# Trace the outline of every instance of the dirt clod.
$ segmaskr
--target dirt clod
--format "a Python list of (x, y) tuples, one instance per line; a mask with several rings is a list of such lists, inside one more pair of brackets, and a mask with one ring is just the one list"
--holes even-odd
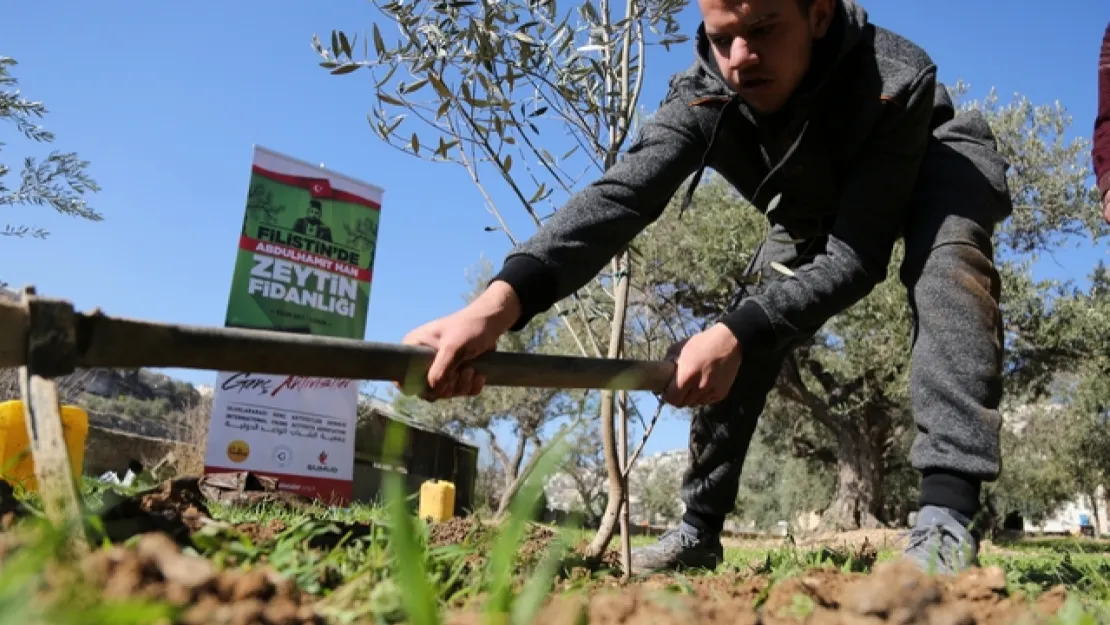
[(176, 606), (183, 606), (188, 604), (192, 601), (194, 594), (192, 590), (178, 583), (170, 582), (164, 586), (164, 596), (167, 601)]
[(166, 602), (185, 608), (176, 622), (185, 625), (205, 623), (297, 625), (320, 622), (312, 608), (313, 598), (299, 591), (292, 580), (268, 568), (220, 571), (207, 559), (181, 552), (177, 544), (167, 536), (154, 533), (140, 536), (134, 547), (113, 546), (90, 554), (79, 568), (105, 598), (121, 599), (139, 597)]
[(205, 590), (211, 586), (215, 578), (216, 573), (211, 563), (207, 560), (178, 555), (164, 559), (161, 568), (162, 575), (168, 582), (179, 585), (190, 592), (196, 593)]
[(273, 588), (273, 594), (276, 601), (285, 600), (294, 600), (298, 592), (295, 581), (290, 577), (281, 575), (272, 571), (267, 571), (267, 581)]
[(325, 622), (323, 618), (318, 615), (314, 607), (310, 605), (301, 605), (297, 610), (297, 622), (304, 624), (321, 624)]
[(241, 602), (250, 599), (266, 599), (269, 591), (272, 591), (272, 587), (268, 584), (268, 580), (265, 571), (256, 569), (248, 572), (240, 577), (234, 587), (231, 597), (231, 602)]
[(239, 581), (245, 573), (237, 569), (225, 571), (216, 581), (216, 594), (220, 600), (227, 602), (232, 600), (235, 588)]
[(248, 539), (253, 543), (258, 544), (270, 542), (274, 540), (287, 529), (286, 523), (280, 519), (273, 519), (265, 523), (255, 522), (248, 522), (239, 524), (234, 527), (235, 531)]
[(108, 578), (104, 581), (103, 592), (105, 597), (115, 599), (124, 599), (131, 596), (133, 591), (142, 586), (143, 578), (143, 565), (138, 558), (128, 558), (111, 568)]
[(531, 525), (526, 533), (525, 538), (518, 550), (519, 557), (524, 562), (534, 562), (543, 557), (549, 547), (556, 537), (556, 533), (548, 527), (541, 525)]
[(261, 619), (265, 604), (262, 600), (254, 598), (239, 601), (235, 603), (231, 604), (231, 625), (251, 625), (256, 621)]
[(265, 621), (272, 625), (296, 625), (298, 605), (290, 599), (284, 598), (279, 598), (268, 603), (265, 608), (262, 615)]

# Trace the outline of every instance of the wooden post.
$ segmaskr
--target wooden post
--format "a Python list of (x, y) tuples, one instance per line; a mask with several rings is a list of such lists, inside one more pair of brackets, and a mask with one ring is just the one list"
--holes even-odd
[(82, 508), (73, 477), (63, 431), (58, 392), (53, 377), (71, 372), (76, 352), (74, 314), (73, 307), (62, 301), (38, 299), (32, 286), (23, 290), (22, 302), (27, 314), (27, 365), (20, 367), (20, 384), (36, 480), (46, 517), (56, 528), (66, 532), (68, 555), (75, 556), (86, 552), (88, 548), (84, 531)]

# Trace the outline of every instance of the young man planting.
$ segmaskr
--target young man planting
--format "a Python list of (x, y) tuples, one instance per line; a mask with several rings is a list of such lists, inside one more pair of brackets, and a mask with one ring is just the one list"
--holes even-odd
[(903, 237), (907, 253), (900, 272), (914, 314), (911, 393), (918, 435), (912, 450), (912, 464), (923, 473), (920, 511), (905, 554), (915, 562), (949, 572), (976, 564), (978, 544), (966, 526), (978, 508), (981, 481), (995, 479), (1000, 471), (999, 447), (1002, 343), (998, 276), (992, 261), (991, 232), (1012, 211), (1003, 163), (985, 119), (974, 113), (957, 115), (928, 55), (908, 40), (868, 23), (865, 11), (851, 0), (698, 0), (702, 15), (693, 67), (673, 77), (666, 100), (619, 163), (571, 199), (533, 237), (514, 249), (484, 294), (459, 311), (415, 329), (404, 341), (437, 349), (424, 396), (428, 400), (480, 393), (484, 383), (464, 362), (494, 348), (498, 338), (581, 287), (656, 217), (690, 174), (699, 179), (705, 167), (714, 168), (770, 220), (771, 234), (756, 253), (750, 270), (761, 275), (758, 285), (740, 294), (737, 306), (717, 323), (686, 341), (676, 357), (676, 375), (663, 398), (675, 406), (696, 407), (690, 437), (690, 464), (683, 478), (684, 519), (656, 544), (633, 552), (634, 573), (686, 566), (714, 567), (723, 557), (718, 533), (734, 505), (742, 465), (759, 416), (787, 353), (885, 279), (894, 241)]

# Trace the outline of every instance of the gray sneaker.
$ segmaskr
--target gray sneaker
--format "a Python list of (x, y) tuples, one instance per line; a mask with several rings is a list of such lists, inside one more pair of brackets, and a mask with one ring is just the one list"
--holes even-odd
[(950, 509), (933, 506), (925, 506), (918, 513), (915, 526), (909, 533), (909, 543), (903, 555), (928, 573), (935, 574), (955, 575), (965, 570), (979, 566), (978, 555), (978, 541), (967, 528), (969, 520), (961, 514)]
[(641, 575), (660, 571), (684, 568), (705, 568), (713, 571), (723, 560), (723, 549), (718, 535), (702, 535), (692, 526), (682, 523), (677, 527), (669, 530), (661, 536), (658, 542), (652, 545), (633, 549), (631, 553), (631, 575)]

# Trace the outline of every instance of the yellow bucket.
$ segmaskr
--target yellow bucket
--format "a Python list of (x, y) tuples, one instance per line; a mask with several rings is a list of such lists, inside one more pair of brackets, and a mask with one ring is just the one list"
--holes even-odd
[(419, 518), (438, 522), (443, 522), (452, 519), (454, 515), (455, 485), (450, 482), (435, 480), (430, 480), (423, 483), (420, 488), (419, 511)]
[[(35, 477), (33, 459), (30, 453), (30, 442), (24, 414), (24, 403), (20, 400), (0, 402), (0, 477), (11, 484), (20, 486), (31, 492), (37, 491), (37, 481)], [(86, 439), (88, 431), (88, 413), (78, 406), (62, 405), (61, 410), (63, 432), (72, 471), (75, 479), (82, 475)]]

